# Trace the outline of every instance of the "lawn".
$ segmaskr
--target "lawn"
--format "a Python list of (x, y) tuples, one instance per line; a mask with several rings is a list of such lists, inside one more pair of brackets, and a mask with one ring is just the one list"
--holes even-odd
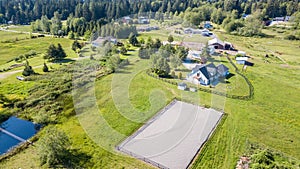
[[(299, 68), (294, 68), (299, 65), (299, 56), (296, 42), (282, 41), (275, 39), (244, 38), (227, 35), (220, 35), (221, 38), (226, 38), (240, 49), (245, 51), (254, 57), (255, 66), (250, 68), (244, 73), (252, 83), (255, 90), (255, 94), (252, 100), (246, 101), (227, 99), (207, 93), (199, 92), (195, 93), (179, 91), (176, 86), (171, 85), (147, 75), (144, 71), (149, 64), (149, 60), (140, 60), (137, 56), (137, 51), (133, 52), (128, 57), (130, 65), (117, 73), (105, 77), (95, 82), (95, 90), (82, 91), (82, 95), (76, 99), (83, 100), (88, 106), (77, 116), (63, 119), (58, 126), (67, 133), (71, 140), (73, 149), (78, 150), (79, 166), (85, 168), (152, 168), (151, 166), (140, 161), (123, 155), (116, 154), (114, 147), (131, 134), (175, 97), (202, 105), (209, 105), (223, 109), (228, 115), (224, 123), (212, 138), (207, 147), (195, 161), (193, 168), (234, 168), (239, 157), (245, 153), (250, 143), (255, 143), (284, 154), (299, 161), (300, 157), (299, 147), (300, 143), (300, 126), (299, 122), (300, 116), (299, 112), (300, 108), (299, 100), (300, 92), (300, 75)], [(35, 146), (31, 147), (9, 159), (0, 163), (0, 168), (39, 168)], [(282, 67), (281, 63), (264, 63), (262, 59), (263, 52), (258, 49), (253, 51), (248, 47), (252, 42), (266, 49), (270, 48), (283, 52), (282, 57), (293, 66), (288, 67)], [(63, 112), (65, 113), (74, 111), (71, 98), (65, 98), (66, 102)], [(231, 80), (232, 85), (239, 85), (240, 79)], [(273, 41), (274, 47), (265, 41)], [(8, 85), (1, 83), (1, 88)], [(96, 97), (87, 97), (94, 94)]]
[(10, 30), (11, 30), (23, 32), (31, 32), (32, 30), (31, 25), (17, 25), (15, 26), (11, 26), (7, 29)]

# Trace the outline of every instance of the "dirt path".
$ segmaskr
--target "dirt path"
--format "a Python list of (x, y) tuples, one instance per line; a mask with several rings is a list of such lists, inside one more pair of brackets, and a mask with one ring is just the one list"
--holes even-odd
[(0, 81), (12, 75), (23, 71), (21, 70), (16, 70), (16, 71), (1, 73), (0, 74)]
[[(0, 81), (12, 75), (22, 72), (24, 70), (14, 70), (16, 71), (12, 71), (0, 73)], [(90, 58), (88, 57), (79, 57), (77, 58), (70, 58), (73, 60), (78, 61), (81, 60)], [(44, 66), (42, 65), (38, 65), (40, 66), (34, 66), (33, 69), (40, 68)], [(50, 66), (55, 63), (51, 63), (47, 65)]]
[[(26, 32), (22, 31), (10, 30), (8, 29), (0, 28), (0, 31), (10, 32), (17, 33), (30, 34), (30, 32), (27, 32), (25, 31)], [(42, 35), (50, 37), (53, 37), (53, 35), (46, 34), (40, 33), (32, 33), (32, 35)]]

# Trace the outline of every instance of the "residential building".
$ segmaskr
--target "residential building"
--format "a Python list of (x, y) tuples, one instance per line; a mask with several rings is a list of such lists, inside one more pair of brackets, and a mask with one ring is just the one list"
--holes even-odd
[(187, 79), (191, 82), (197, 84), (206, 85), (204, 86), (210, 85), (217, 84), (215, 83), (219, 81), (219, 78), (224, 78), (228, 76), (229, 74), (229, 70), (225, 65), (221, 64), (217, 66), (216, 66), (212, 63), (208, 64), (205, 64), (197, 65), (193, 68), (191, 73), (187, 76)]

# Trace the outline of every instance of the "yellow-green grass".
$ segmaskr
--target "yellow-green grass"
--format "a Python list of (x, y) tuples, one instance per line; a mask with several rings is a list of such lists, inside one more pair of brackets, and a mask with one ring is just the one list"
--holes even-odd
[[(228, 117), (209, 143), (205, 152), (199, 152), (204, 156), (196, 161), (193, 168), (234, 168), (239, 157), (245, 153), (249, 142), (256, 143), (272, 149), (299, 160), (300, 158), (300, 153), (297, 148), (300, 143), (300, 136), (299, 134), (300, 126), (298, 122), (300, 117), (298, 110), (300, 109), (299, 98), (300, 93), (299, 80), (300, 73), (297, 69), (280, 67), (280, 64), (268, 64), (258, 61), (255, 66), (247, 70), (246, 75), (253, 84), (255, 91), (254, 99), (249, 101), (243, 101), (230, 99), (226, 99), (225, 111), (228, 115)], [(175, 97), (187, 99), (202, 105), (209, 105), (217, 97), (212, 98), (210, 94), (201, 92), (196, 93), (186, 92), (181, 92), (174, 86), (148, 76), (143, 72), (136, 74), (130, 82), (129, 89), (129, 99), (132, 105), (137, 109), (143, 112), (151, 110), (137, 115), (141, 117), (151, 117), (169, 101)], [(73, 148), (91, 157), (86, 159), (79, 159), (84, 168), (150, 168), (151, 166), (126, 156), (119, 156), (109, 153), (90, 140), (89, 136), (82, 130), (77, 118), (71, 117), (62, 122), (59, 127), (65, 131), (71, 139)], [(123, 134), (130, 135), (143, 124), (133, 122), (123, 117), (120, 113), (127, 110), (117, 110), (116, 104), (112, 98), (112, 81), (116, 73), (96, 81), (96, 85), (95, 92), (100, 115), (102, 115), (111, 127)], [(5, 161), (0, 164), (1, 168), (39, 168), (35, 146), (31, 146), (30, 148)], [(90, 125), (89, 131), (91, 135), (100, 138), (104, 135), (108, 135), (112, 134), (103, 129), (104, 123), (90, 123), (94, 121), (87, 116), (90, 112), (85, 112), (81, 117), (81, 123)], [(128, 57), (131, 64), (123, 71), (125, 78), (128, 73), (136, 72), (138, 68), (148, 65), (148, 60), (140, 60), (134, 55), (133, 57)], [(113, 147), (127, 136), (116, 139), (112, 137), (100, 139), (101, 143), (109, 144)], [(65, 105), (65, 112), (72, 111), (72, 102)], [(120, 87), (125, 86), (121, 80), (115, 87)], [(150, 99), (155, 106), (151, 109)], [(165, 96), (165, 102), (161, 101)]]
[(264, 62), (263, 58), (264, 58), (267, 53), (269, 56), (272, 54), (276, 57), (283, 59), (283, 62), (278, 59), (269, 59), (270, 63), (274, 62), (284, 64), (288, 64), (294, 66), (300, 66), (300, 48), (299, 41), (292, 41), (275, 38), (264, 38), (246, 37), (230, 35), (222, 33), (218, 33), (218, 36), (223, 40), (229, 41), (230, 42), (239, 50), (246, 51), (248, 56), (249, 55), (254, 58), (253, 62)]
[(0, 38), (1, 36), (0, 42), (3, 42), (9, 40), (15, 41), (17, 37), (18, 41), (19, 40), (28, 38), (27, 39), (31, 38), (30, 37), (29, 34), (18, 33), (12, 32), (0, 31)]
[[(18, 62), (13, 61), (8, 63), (7, 62), (21, 55), (25, 54), (33, 50), (40, 54), (38, 54), (35, 58), (29, 59), (29, 63), (34, 62), (30, 65), (35, 66), (41, 65), (44, 61), (43, 57), (42, 59), (42, 54), (45, 53), (51, 43), (56, 45), (60, 43), (65, 51), (68, 57), (66, 58), (74, 58), (78, 57), (76, 53), (71, 49), (71, 46), (73, 41), (68, 39), (62, 38), (57, 38), (46, 37), (42, 38), (32, 39), (27, 39), (18, 41), (11, 43), (0, 43), (1, 50), (0, 51), (0, 68), (7, 68), (14, 64), (21, 64)], [(22, 36), (25, 34), (16, 34), (16, 36), (18, 35)], [(9, 32), (5, 32), (6, 35)]]
[(9, 27), (8, 30), (11, 30), (23, 32), (31, 32), (32, 30), (31, 26), (29, 25), (17, 25), (15, 26)]

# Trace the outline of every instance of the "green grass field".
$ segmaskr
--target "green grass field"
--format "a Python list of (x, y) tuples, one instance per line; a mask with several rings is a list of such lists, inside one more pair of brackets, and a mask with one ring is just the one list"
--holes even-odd
[[(272, 57), (268, 60), (272, 63), (275, 63), (288, 64), (292, 66), (299, 66), (300, 64), (300, 59), (299, 55), (300, 51), (299, 41), (293, 41), (285, 40), (278, 38), (263, 38), (245, 37), (230, 35), (222, 33), (217, 33), (220, 38), (229, 42), (232, 42), (235, 47), (236, 48), (243, 51), (247, 52), (247, 56), (248, 55), (254, 58), (254, 62), (262, 62), (266, 54), (270, 55), (268, 56), (274, 55), (274, 57)], [(277, 58), (281, 58), (281, 60), (279, 59)]]
[[(68, 57), (66, 58), (74, 58), (78, 57), (76, 53), (72, 51), (71, 46), (73, 41), (68, 39), (62, 38), (54, 38), (48, 37), (33, 39), (29, 39), (29, 35), (25, 34), (14, 33), (10, 32), (6, 32), (0, 31), (0, 35), (3, 40), (0, 42), (0, 69), (5, 69), (11, 66), (11, 65), (18, 64), (22, 63), (23, 62), (18, 62), (12, 61), (8, 63), (7, 62), (19, 56), (27, 53), (31, 51), (35, 51), (39, 54), (36, 57), (28, 59), (29, 62), (31, 66), (38, 66), (43, 64), (44, 60), (42, 57), (42, 54), (45, 53), (50, 44), (52, 43), (56, 45), (60, 42)], [(3, 41), (7, 41), (5, 40), (12, 40), (12, 42), (3, 42)], [(17, 37), (18, 41), (14, 41)]]
[[(296, 42), (261, 38), (245, 38), (222, 34), (220, 37), (225, 39), (252, 56), (255, 66), (248, 68), (245, 74), (253, 84), (255, 91), (253, 100), (245, 101), (230, 99), (226, 99), (224, 110), (228, 115), (224, 123), (216, 133), (207, 146), (206, 151), (200, 152), (201, 156), (195, 160), (192, 168), (209, 169), (213, 168), (220, 169), (234, 168), (237, 159), (245, 153), (248, 148), (249, 143), (255, 143), (283, 154), (299, 162), (300, 153), (297, 148), (300, 144), (300, 137), (299, 133), (300, 105), (299, 101), (300, 91), (299, 53)], [(95, 92), (97, 109), (90, 109), (77, 117), (64, 118), (58, 126), (67, 133), (71, 140), (73, 149), (78, 150), (78, 166), (84, 168), (154, 168), (138, 160), (118, 154), (108, 152), (99, 145), (111, 149), (141, 126), (143, 122), (134, 122), (129, 120), (122, 115), (133, 115), (138, 119), (148, 119), (175, 97), (202, 105), (210, 105), (220, 98), (204, 92), (193, 93), (180, 91), (174, 86), (148, 76), (144, 71), (148, 64), (149, 60), (141, 60), (137, 58), (137, 50), (127, 57), (131, 64), (123, 70), (118, 73), (107, 76), (95, 82)], [(0, 168), (40, 168), (38, 161), (38, 154), (34, 145), (18, 154), (0, 163)], [(281, 57), (291, 66), (283, 68), (282, 63), (265, 63), (262, 56), (266, 53), (260, 50), (259, 46), (265, 49), (282, 52)], [(26, 87), (8, 89), (8, 85), (24, 85), (28, 87), (34, 84), (11, 80), (0, 84), (1, 89), (4, 94), (11, 95), (15, 93), (26, 96)], [(67, 98), (63, 112), (67, 113), (73, 111), (72, 98)], [(239, 78), (231, 81), (232, 85), (242, 86)], [(105, 128), (107, 124), (121, 135), (116, 134)], [(119, 95), (127, 91), (129, 95), (122, 96), (120, 100), (116, 101)], [(125, 91), (115, 92), (124, 87)], [(126, 103), (134, 107), (134, 112)], [(94, 117), (103, 117), (102, 121)], [(255, 44), (254, 48), (248, 46)], [(272, 40), (272, 44), (266, 43)], [(223, 105), (218, 105), (221, 109)]]

